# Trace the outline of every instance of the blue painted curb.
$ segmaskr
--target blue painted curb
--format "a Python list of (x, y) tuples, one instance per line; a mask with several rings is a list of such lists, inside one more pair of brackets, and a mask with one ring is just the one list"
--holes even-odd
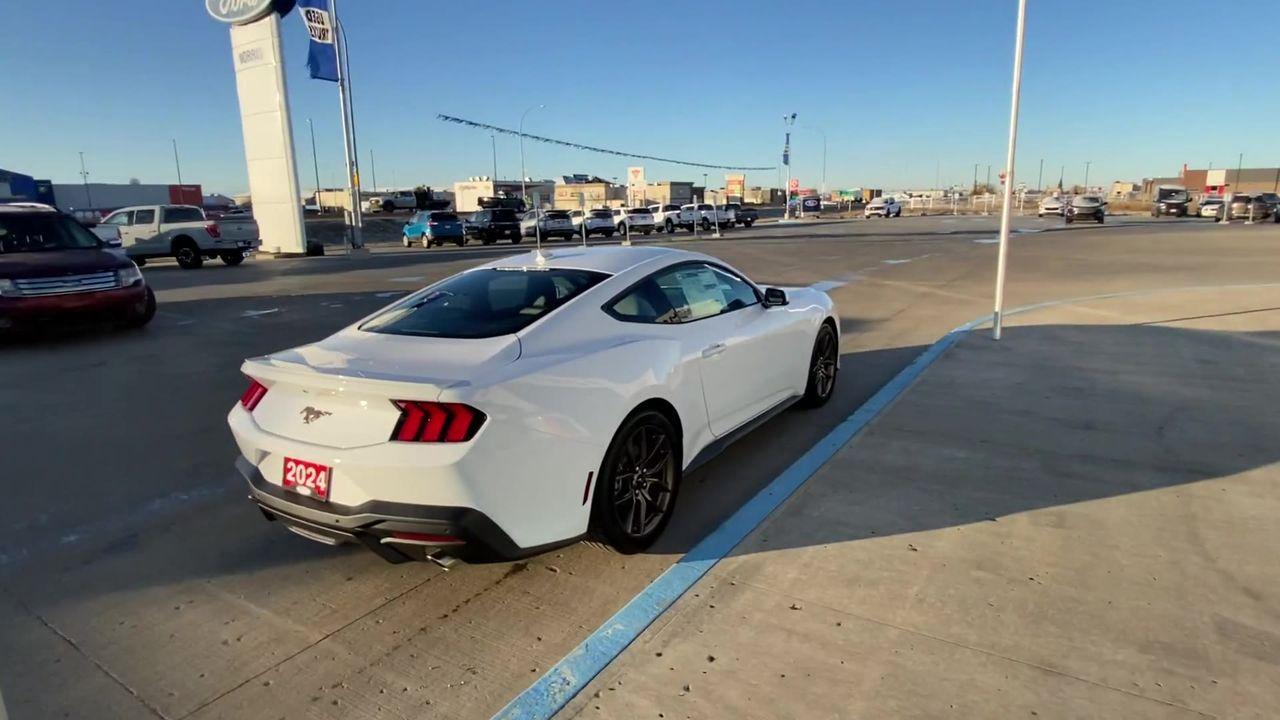
[(956, 328), (933, 344), (877, 392), (673, 565), (664, 572), (534, 683), (492, 717), (496, 720), (522, 720), (549, 719), (563, 707), (667, 609), (789, 497), (883, 410), (902, 394), (921, 373), (970, 330), (990, 320), (984, 317)]

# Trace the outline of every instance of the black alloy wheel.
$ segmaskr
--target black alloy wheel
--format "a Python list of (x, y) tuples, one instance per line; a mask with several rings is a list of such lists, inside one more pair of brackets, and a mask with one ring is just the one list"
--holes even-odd
[(203, 264), (204, 259), (195, 243), (189, 239), (177, 242), (174, 252), (175, 259), (181, 268), (186, 269), (199, 269)]
[(818, 332), (812, 353), (807, 386), (801, 402), (804, 407), (816, 408), (826, 404), (834, 392), (838, 368), (838, 339), (834, 330), (830, 324), (824, 322)]
[(607, 452), (595, 493), (593, 525), (615, 549), (623, 553), (630, 554), (645, 550), (656, 540), (671, 518), (681, 477), (680, 446), (675, 428), (663, 414), (655, 411), (643, 411), (633, 416), (623, 424)]

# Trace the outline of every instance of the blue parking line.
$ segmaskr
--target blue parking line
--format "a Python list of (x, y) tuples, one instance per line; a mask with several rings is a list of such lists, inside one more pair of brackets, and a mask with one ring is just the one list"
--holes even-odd
[(731, 516), (652, 582), (534, 683), (493, 716), (497, 720), (549, 719), (563, 707), (684, 593), (731, 551), (773, 511), (799, 488), (874, 418), (904, 392), (919, 375), (967, 332), (991, 319), (984, 317), (956, 328), (931, 346)]

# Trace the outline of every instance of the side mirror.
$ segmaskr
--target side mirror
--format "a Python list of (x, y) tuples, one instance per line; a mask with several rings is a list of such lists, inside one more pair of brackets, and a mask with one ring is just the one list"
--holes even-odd
[(764, 298), (763, 305), (767, 308), (787, 305), (789, 301), (784, 291), (777, 288), (770, 287), (764, 289)]

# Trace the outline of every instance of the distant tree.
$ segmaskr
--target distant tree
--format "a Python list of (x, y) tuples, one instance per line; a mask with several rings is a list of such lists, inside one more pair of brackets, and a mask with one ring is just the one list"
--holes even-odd
[(130, 185), (140, 185), (141, 183), (139, 179), (135, 177), (131, 177), (128, 181), (129, 186)]

